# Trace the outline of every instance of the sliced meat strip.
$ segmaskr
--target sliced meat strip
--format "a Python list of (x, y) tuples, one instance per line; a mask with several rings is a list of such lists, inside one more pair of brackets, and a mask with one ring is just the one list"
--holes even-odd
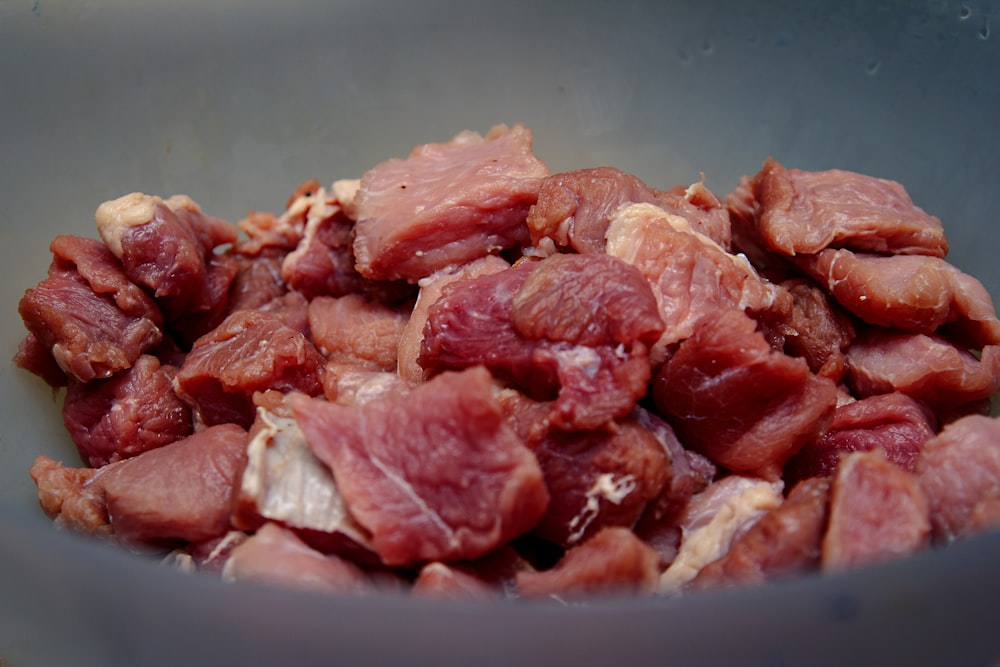
[(522, 125), (512, 127), (496, 126), (484, 137), (472, 132), (461, 133), (448, 142), (418, 146), (403, 160), (391, 160), (376, 166), (364, 175), (355, 202), (357, 217), (354, 251), (357, 271), (367, 278), (417, 280), (452, 264), (459, 264), (504, 249), (528, 244), (530, 238), (525, 222), (529, 209), (536, 201), (541, 181), (550, 171), (532, 152), (532, 132)]
[(290, 403), (312, 449), (331, 469), (351, 514), (371, 533), (373, 547), (387, 565), (400, 566), (439, 560), (472, 559), (483, 555), (533, 528), (549, 504), (538, 461), (508, 425), (493, 394), (491, 376), (481, 367), (457, 373), (444, 373), (404, 394), (392, 394), (380, 401), (347, 407), (296, 395)]
[(824, 570), (840, 570), (909, 556), (928, 546), (931, 532), (928, 503), (916, 475), (888, 461), (880, 448), (865, 452), (855, 452), (847, 455), (838, 468), (831, 485), (829, 525), (822, 544), (822, 566)]

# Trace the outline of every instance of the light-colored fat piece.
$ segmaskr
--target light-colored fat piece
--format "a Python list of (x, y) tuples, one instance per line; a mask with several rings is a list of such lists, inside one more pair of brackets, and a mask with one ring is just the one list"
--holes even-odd
[(120, 259), (123, 255), (122, 240), (131, 228), (147, 224), (154, 218), (156, 205), (163, 205), (172, 211), (184, 209), (200, 214), (200, 208), (188, 195), (174, 195), (164, 200), (157, 196), (134, 192), (102, 203), (95, 212), (95, 221), (99, 234), (104, 242), (114, 255)]

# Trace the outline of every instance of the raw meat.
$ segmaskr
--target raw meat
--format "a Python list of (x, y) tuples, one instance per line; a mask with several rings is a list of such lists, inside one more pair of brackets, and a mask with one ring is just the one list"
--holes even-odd
[(313, 298), (308, 307), (310, 332), (313, 342), (329, 361), (359, 365), (373, 370), (396, 371), (399, 342), (409, 317), (405, 310), (392, 308), (369, 300), (358, 294), (349, 294), (338, 298), (324, 296)]

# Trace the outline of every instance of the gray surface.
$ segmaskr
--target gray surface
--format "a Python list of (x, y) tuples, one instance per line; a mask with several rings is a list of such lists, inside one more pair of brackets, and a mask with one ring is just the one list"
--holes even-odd
[[(708, 186), (722, 195), (770, 155), (795, 167), (853, 169), (901, 181), (920, 205), (944, 220), (952, 245), (951, 259), (1000, 295), (1000, 270), (993, 233), (1000, 162), (997, 121), (1000, 87), (1000, 9), (995, 3), (595, 2), (209, 2), (19, 2), (0, 0), (0, 216), (4, 275), (0, 345), (9, 359), (23, 333), (15, 308), (22, 291), (45, 275), (48, 243), (56, 233), (94, 234), (92, 215), (99, 202), (133, 190), (189, 194), (209, 212), (235, 221), (250, 209), (278, 210), (298, 181), (354, 177), (381, 159), (404, 154), (416, 143), (446, 139), (459, 130), (522, 121), (535, 130), (537, 153), (555, 170), (611, 163), (662, 187), (693, 182), (704, 171)], [(885, 661), (901, 664), (995, 664), (1000, 655), (991, 620), (1000, 616), (999, 542), (994, 536), (888, 568), (741, 593), (571, 609), (436, 605), (407, 599), (329, 600), (187, 578), (52, 529), (39, 510), (26, 472), (37, 452), (75, 461), (59, 419), (58, 400), (41, 382), (8, 365), (0, 365), (0, 659), (13, 665), (260, 664), (310, 664), (329, 658), (360, 664), (643, 664), (696, 661), (770, 665)]]

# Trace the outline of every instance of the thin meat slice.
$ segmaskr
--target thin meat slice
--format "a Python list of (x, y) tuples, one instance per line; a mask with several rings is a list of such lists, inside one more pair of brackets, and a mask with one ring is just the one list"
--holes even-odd
[(644, 543), (625, 527), (606, 527), (585, 542), (567, 551), (565, 555), (552, 569), (540, 572), (525, 570), (517, 574), (517, 584), (521, 596), (533, 598), (554, 596), (560, 599), (620, 595), (652, 595), (656, 589), (658, 569), (658, 557), (655, 551)]
[(686, 219), (666, 212), (652, 204), (634, 204), (619, 209), (613, 216), (607, 234), (607, 253), (636, 267), (652, 286), (664, 325), (664, 331), (657, 345), (661, 353), (653, 358), (663, 357), (665, 348), (691, 336), (698, 321), (707, 314), (722, 310), (738, 310), (753, 314), (790, 312), (792, 301), (790, 295), (778, 286), (761, 279), (746, 259), (729, 253), (719, 244), (692, 228)]
[(174, 394), (172, 382), (177, 368), (163, 365), (152, 355), (142, 355), (131, 368), (108, 379), (83, 383), (73, 382), (68, 387), (62, 410), (64, 423), (86, 464), (95, 468), (169, 444), (190, 435), (193, 430), (191, 410)]
[(819, 569), (822, 539), (826, 530), (830, 481), (825, 478), (813, 478), (796, 485), (780, 505), (762, 516), (758, 521), (734, 540), (725, 554), (701, 569), (690, 585), (695, 588), (761, 584), (772, 580)]
[(424, 370), (418, 362), (425, 329), (431, 305), (439, 298), (445, 285), (458, 280), (499, 272), (511, 267), (506, 261), (496, 255), (488, 255), (457, 267), (442, 270), (419, 281), (419, 293), (408, 320), (399, 340), (397, 356), (397, 371), (401, 377), (411, 382), (420, 382), (424, 380)]
[(117, 539), (135, 544), (173, 540), (197, 542), (223, 536), (231, 527), (230, 518), (238, 474), (245, 464), (246, 430), (232, 424), (225, 424), (205, 429), (172, 444), (145, 452), (116, 465), (101, 477), (111, 524)]
[(448, 142), (418, 146), (404, 160), (394, 159), (376, 166), (364, 175), (355, 202), (357, 217), (354, 250), (358, 272), (371, 279), (406, 279), (414, 281), (452, 264), (460, 264), (503, 249), (528, 244), (529, 234), (525, 222), (529, 209), (536, 201), (541, 181), (550, 171), (532, 152), (532, 132), (521, 124), (511, 128), (496, 125), (485, 137), (473, 132), (462, 132)]
[(991, 345), (984, 348), (978, 357), (948, 340), (937, 335), (910, 334), (878, 328), (864, 331), (852, 344), (847, 352), (849, 368), (846, 380), (856, 395), (860, 397), (899, 391), (925, 403), (940, 415), (942, 410), (976, 403), (987, 399), (1000, 389), (1000, 347)]
[(297, 395), (290, 400), (295, 416), (315, 454), (329, 466), (351, 513), (372, 535), (372, 545), (387, 565), (406, 565), (437, 560), (475, 559), (531, 529), (545, 511), (549, 499), (537, 460), (506, 423), (494, 395), (489, 373), (481, 367), (458, 373), (444, 373), (404, 394), (392, 394), (381, 401), (347, 407)]
[(966, 345), (977, 348), (1000, 343), (1000, 326), (992, 302), (979, 282), (963, 273), (944, 260), (936, 257), (905, 255), (884, 256), (856, 253), (843, 249), (828, 249), (815, 255), (798, 257), (795, 262), (809, 275), (822, 284), (839, 304), (865, 322), (874, 325), (915, 333), (933, 333), (944, 325), (950, 325)]
[(992, 509), (1000, 499), (1000, 419), (972, 414), (946, 426), (940, 434), (926, 442), (918, 460), (916, 469), (923, 490), (929, 502), (931, 520), (935, 541), (946, 543), (989, 527), (999, 525), (989, 520), (996, 515)]
[(728, 310), (703, 317), (691, 337), (684, 341), (659, 372), (653, 383), (652, 398), (659, 412), (666, 417), (686, 446), (705, 455), (720, 467), (739, 472), (751, 472), (769, 479), (776, 479), (786, 461), (806, 443), (821, 434), (830, 423), (836, 406), (837, 388), (833, 381), (812, 374), (805, 361), (772, 350), (751, 319), (739, 311)]
[(944, 257), (948, 248), (941, 222), (915, 205), (901, 185), (892, 181), (841, 170), (810, 172), (786, 168), (770, 157), (753, 180), (754, 195), (760, 207), (758, 222), (759, 233), (770, 248), (789, 256), (816, 253), (828, 247), (843, 247), (861, 251), (897, 254), (917, 254)]
[(321, 373), (326, 361), (312, 343), (303, 334), (288, 327), (277, 317), (255, 311), (240, 310), (231, 315), (217, 328), (197, 341), (175, 377), (176, 393), (193, 408), (196, 423), (207, 425), (234, 423), (248, 429), (254, 420), (253, 392), (271, 389), (286, 391), (296, 390), (315, 396), (322, 392)]
[[(164, 199), (139, 193), (133, 193), (104, 203), (96, 210), (95, 220), (99, 232), (106, 245), (121, 262), (128, 278), (153, 294), (167, 322), (225, 311), (228, 288), (220, 289), (219, 283), (224, 282), (229, 268), (214, 257), (216, 247), (235, 243), (238, 230), (227, 222), (204, 214), (190, 198), (180, 195)], [(218, 323), (214, 320), (205, 330)]]
[(880, 448), (890, 461), (911, 472), (915, 469), (918, 456), (925, 442), (935, 435), (935, 420), (926, 407), (900, 391), (886, 394), (876, 395), (842, 405), (837, 408), (829, 429), (818, 439), (807, 443), (785, 466), (784, 477), (790, 484), (809, 477), (832, 475), (844, 454), (856, 451), (868, 451), (875, 448)]
[(54, 256), (47, 278), (26, 291), (17, 308), (28, 331), (65, 374), (77, 381), (84, 382), (97, 378), (105, 378), (130, 367), (141, 354), (159, 344), (163, 338), (161, 314), (153, 300), (128, 279), (117, 259), (98, 241), (74, 236), (59, 236), (50, 244)]
[(373, 370), (396, 371), (399, 341), (407, 322), (408, 316), (404, 310), (393, 308), (367, 299), (359, 294), (350, 294), (338, 298), (323, 296), (315, 298), (308, 305), (309, 325), (313, 342), (329, 361), (356, 364)]
[(359, 593), (371, 589), (373, 585), (369, 577), (353, 563), (335, 555), (325, 554), (315, 550), (302, 541), (293, 531), (269, 522), (263, 526), (252, 536), (233, 549), (223, 568), (222, 577), (230, 581), (248, 581), (312, 591), (331, 593)]
[(822, 566), (824, 570), (840, 570), (909, 556), (928, 546), (931, 532), (928, 503), (917, 476), (888, 461), (880, 448), (869, 451), (848, 454), (841, 463), (832, 481), (828, 528), (822, 543)]
[(741, 475), (729, 475), (716, 481), (692, 499), (678, 520), (681, 531), (681, 541), (677, 556), (659, 578), (659, 591), (665, 594), (677, 594), (682, 592), (704, 567), (722, 557), (729, 549), (734, 540), (746, 532), (765, 515), (782, 504), (782, 483)]

